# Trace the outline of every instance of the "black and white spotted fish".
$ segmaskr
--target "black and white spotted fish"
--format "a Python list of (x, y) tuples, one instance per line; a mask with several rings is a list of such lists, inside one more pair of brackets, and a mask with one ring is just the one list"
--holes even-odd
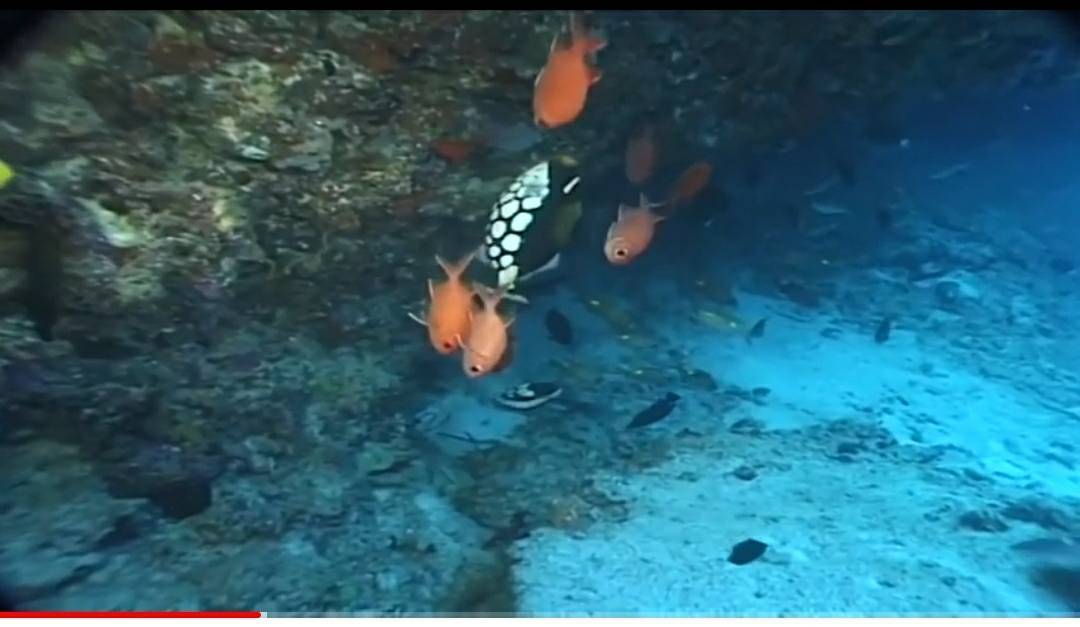
[(494, 273), (498, 288), (511, 288), (539, 274), (554, 270), (559, 266), (561, 252), (570, 242), (582, 212), (579, 190), (581, 179), (577, 171), (577, 161), (567, 156), (560, 156), (531, 167), (516, 178), (496, 201), (486, 224), (484, 239), (477, 258)]
[(534, 382), (521, 384), (502, 393), (496, 400), (499, 404), (514, 409), (523, 410), (534, 409), (562, 395), (562, 388), (554, 382)]

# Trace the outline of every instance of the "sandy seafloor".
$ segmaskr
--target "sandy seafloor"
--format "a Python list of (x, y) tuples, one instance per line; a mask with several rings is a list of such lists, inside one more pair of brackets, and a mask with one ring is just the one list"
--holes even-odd
[[(583, 531), (540, 529), (513, 546), (515, 583), (522, 613), (539, 615), (688, 614), (792, 615), (823, 614), (1046, 615), (1077, 610), (1075, 596), (1038, 585), (1032, 561), (1009, 547), (1017, 542), (1079, 534), (1080, 498), (1080, 271), (1052, 270), (1051, 258), (1077, 256), (1080, 228), (1080, 125), (1066, 112), (1077, 93), (1019, 96), (1007, 102), (934, 103), (912, 114), (906, 146), (879, 146), (859, 158), (860, 187), (904, 188), (897, 237), (881, 240), (881, 249), (833, 275), (836, 292), (812, 310), (735, 283), (740, 318), (770, 317), (764, 337), (752, 343), (694, 322), (680, 283), (650, 271), (622, 284), (657, 294), (633, 314), (655, 337), (655, 352), (677, 351), (725, 385), (770, 390), (764, 398), (718, 414), (703, 391), (673, 389), (684, 397), (672, 416), (648, 428), (655, 437), (676, 439), (671, 460), (633, 476), (610, 474), (595, 479), (612, 498), (629, 502), (629, 515), (621, 522), (599, 522)], [(538, 313), (555, 305), (568, 314), (586, 340), (569, 352), (599, 369), (616, 368), (628, 349), (567, 290), (562, 289), (536, 303)], [(824, 176), (804, 167), (813, 146), (777, 158), (771, 180), (777, 195), (797, 196)], [(905, 247), (936, 251), (944, 276), (915, 281), (893, 261)], [(521, 417), (476, 406), (462, 427), (489, 437), (510, 429)], [(473, 387), (479, 397), (525, 379), (553, 377), (540, 365), (519, 367)], [(734, 544), (749, 537), (770, 545), (758, 561), (737, 567), (726, 560)], [(523, 318), (521, 355), (552, 349), (540, 339), (542, 314)], [(866, 199), (840, 186), (812, 198), (856, 209)], [(890, 339), (881, 345), (873, 340), (876, 323), (887, 313), (898, 317)], [(730, 432), (730, 427), (743, 417), (760, 420), (765, 430), (756, 436)], [(961, 288), (955, 300), (941, 304), (934, 287), (947, 279)], [(742, 481), (732, 473), (747, 465), (757, 478)], [(638, 409), (653, 398), (636, 398), (626, 404)], [(877, 448), (891, 434), (899, 446)], [(956, 164), (967, 164), (952, 175), (939, 175)]]

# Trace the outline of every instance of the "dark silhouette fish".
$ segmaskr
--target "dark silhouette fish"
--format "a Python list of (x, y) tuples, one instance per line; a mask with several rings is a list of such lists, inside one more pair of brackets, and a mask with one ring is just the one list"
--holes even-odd
[(549, 309), (545, 317), (545, 324), (548, 332), (551, 339), (563, 345), (570, 345), (573, 341), (573, 333), (571, 323), (567, 317), (555, 309)]
[(747, 343), (751, 343), (752, 340), (761, 338), (764, 334), (767, 318), (762, 318), (751, 328), (746, 337)]
[(672, 412), (680, 398), (677, 394), (668, 392), (665, 397), (655, 402), (647, 408), (636, 415), (627, 427), (628, 429), (646, 426), (657, 422), (668, 416)]
[(881, 344), (887, 341), (890, 336), (892, 325), (892, 317), (885, 317), (878, 326), (874, 336), (877, 343)]
[(28, 275), (28, 283), (26, 295), (26, 306), (38, 335), (42, 340), (49, 341), (53, 340), (53, 328), (59, 319), (61, 306), (60, 297), (61, 280), (63, 273), (61, 242), (57, 227), (46, 222), (32, 226), (26, 266)]
[(760, 541), (751, 538), (738, 543), (734, 546), (729, 554), (727, 561), (735, 565), (739, 566), (748, 564), (758, 559), (766, 552), (768, 545)]

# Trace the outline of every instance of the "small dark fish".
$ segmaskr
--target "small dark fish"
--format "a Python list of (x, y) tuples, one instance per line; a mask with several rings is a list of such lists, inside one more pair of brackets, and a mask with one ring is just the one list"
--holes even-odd
[(657, 422), (668, 416), (672, 412), (680, 398), (677, 394), (669, 392), (661, 399), (655, 402), (647, 408), (636, 415), (627, 427), (628, 429), (646, 426)]
[(892, 327), (892, 317), (885, 317), (878, 326), (874, 336), (877, 343), (881, 344), (885, 342), (889, 339)]
[(573, 333), (571, 323), (567, 317), (555, 309), (549, 309), (545, 317), (545, 324), (551, 339), (558, 343), (565, 345), (570, 345), (573, 340)]
[(42, 340), (50, 342), (53, 338), (53, 328), (59, 319), (61, 307), (60, 296), (61, 279), (63, 274), (62, 255), (62, 242), (57, 228), (47, 222), (32, 226), (26, 264), (27, 276), (26, 307), (37, 333)]
[(764, 335), (767, 318), (762, 318), (751, 328), (746, 337), (748, 344), (754, 339), (759, 339)]
[(727, 559), (727, 561), (735, 565), (740, 566), (748, 564), (760, 558), (765, 552), (768, 547), (768, 544), (752, 539), (748, 539), (734, 545)]

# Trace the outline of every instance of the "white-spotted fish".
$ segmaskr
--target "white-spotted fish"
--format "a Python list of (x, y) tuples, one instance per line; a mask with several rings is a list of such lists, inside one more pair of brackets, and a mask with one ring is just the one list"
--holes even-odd
[(518, 176), (500, 196), (494, 205), (486, 225), (483, 243), (477, 258), (494, 273), (497, 287), (512, 290), (517, 284), (525, 282), (537, 275), (554, 270), (559, 267), (561, 251), (569, 244), (581, 215), (580, 188), (581, 178), (577, 171), (577, 162), (570, 157), (562, 156), (532, 166)]

